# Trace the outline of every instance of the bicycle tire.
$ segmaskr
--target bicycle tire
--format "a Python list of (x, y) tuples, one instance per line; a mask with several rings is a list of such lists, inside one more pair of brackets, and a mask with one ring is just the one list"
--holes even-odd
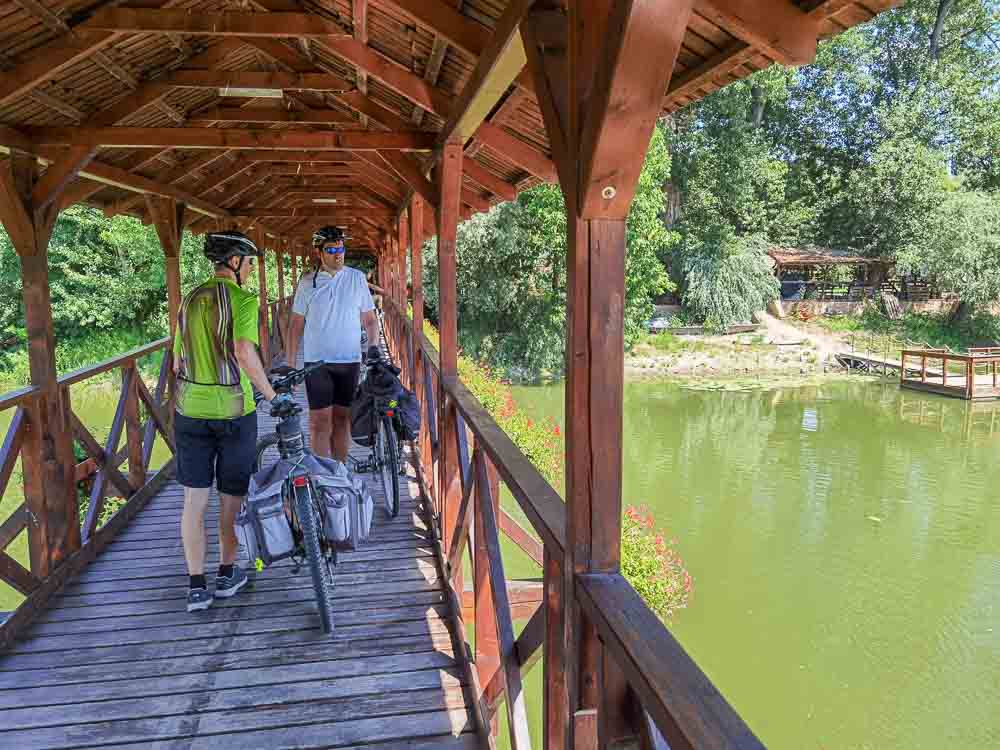
[(270, 448), (277, 446), (279, 439), (277, 433), (270, 433), (259, 439), (256, 445), (255, 456), (253, 467), (253, 473), (256, 474), (262, 467), (262, 460), (266, 451)]
[(319, 542), (318, 530), (316, 526), (316, 514), (313, 505), (311, 485), (307, 484), (301, 487), (293, 487), (295, 498), (295, 507), (297, 515), (316, 596), (323, 631), (327, 634), (332, 633), (334, 628), (332, 602), (333, 581)]
[(386, 416), (380, 419), (376, 437), (376, 455), (378, 461), (384, 496), (385, 507), (390, 516), (394, 518), (398, 516), (400, 504), (400, 495), (396, 438), (391, 418)]

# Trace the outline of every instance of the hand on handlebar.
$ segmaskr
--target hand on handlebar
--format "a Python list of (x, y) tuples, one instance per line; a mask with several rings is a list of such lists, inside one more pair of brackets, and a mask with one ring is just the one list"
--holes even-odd
[(279, 393), (271, 401), (271, 416), (277, 416), (288, 413), (293, 410), (296, 405), (294, 398), (290, 393)]

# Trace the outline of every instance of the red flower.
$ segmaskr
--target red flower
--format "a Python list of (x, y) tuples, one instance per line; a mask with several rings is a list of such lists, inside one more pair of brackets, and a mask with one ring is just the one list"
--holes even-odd
[(558, 425), (555, 425), (554, 430), (553, 428), (553, 433), (558, 436), (561, 434), (560, 429)]

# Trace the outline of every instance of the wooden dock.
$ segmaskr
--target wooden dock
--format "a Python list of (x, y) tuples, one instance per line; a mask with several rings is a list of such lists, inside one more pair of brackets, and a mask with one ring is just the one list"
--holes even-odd
[[(20, 640), (0, 657), (0, 746), (19, 749), (109, 747), (179, 749), (365, 747), (423, 749), (479, 747), (477, 728), (471, 709), (468, 666), (456, 645), (453, 614), (444, 587), (439, 549), (409, 466), (398, 519), (390, 520), (382, 507), (381, 483), (366, 475), (379, 509), (370, 541), (358, 551), (341, 555), (335, 577), (335, 631), (328, 637), (322, 633), (309, 574), (284, 561), (260, 573), (251, 589), (204, 612), (186, 613), (187, 577), (179, 531), (183, 489), (173, 481), (168, 482), (114, 541), (56, 597)], [(210, 579), (218, 562), (215, 495), (208, 519)], [(260, 415), (261, 434), (271, 429), (271, 417)]]

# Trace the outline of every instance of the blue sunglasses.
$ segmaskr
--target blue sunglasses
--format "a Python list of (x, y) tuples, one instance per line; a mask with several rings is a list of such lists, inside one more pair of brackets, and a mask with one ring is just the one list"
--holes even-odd
[(345, 253), (345, 247), (343, 242), (336, 244), (329, 243), (322, 247), (322, 251), (327, 254), (333, 255)]

